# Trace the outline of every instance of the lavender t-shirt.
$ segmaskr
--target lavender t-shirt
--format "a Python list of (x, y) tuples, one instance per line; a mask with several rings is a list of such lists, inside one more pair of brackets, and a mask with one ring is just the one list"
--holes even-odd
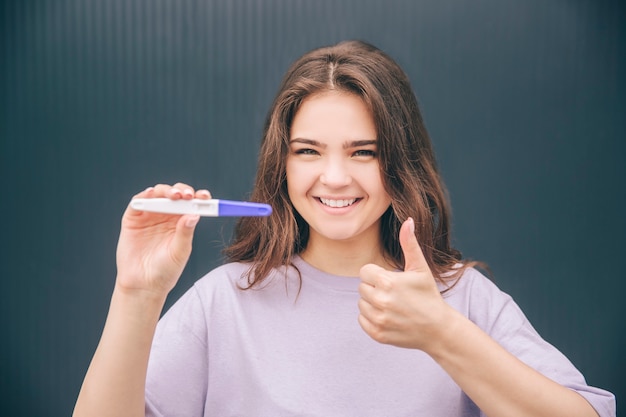
[[(345, 416), (374, 417), (389, 416), (466, 417), (484, 415), (441, 367), (422, 351), (379, 344), (366, 335), (358, 323), (358, 278), (341, 277), (323, 273), (296, 257), (294, 263), (303, 275), (301, 289), (295, 268), (275, 269), (261, 289), (241, 290), (238, 286), (246, 286), (247, 264), (232, 263), (217, 268), (198, 281), (164, 316), (159, 323), (151, 352), (146, 389), (147, 416), (225, 417), (232, 416), (278, 417), (285, 416)], [(521, 360), (550, 378), (578, 392), (587, 399), (602, 417), (615, 417), (615, 399), (611, 393), (587, 385), (582, 375), (561, 353), (538, 335), (514, 301), (476, 270), (469, 269), (452, 289), (445, 293), (445, 300)]]

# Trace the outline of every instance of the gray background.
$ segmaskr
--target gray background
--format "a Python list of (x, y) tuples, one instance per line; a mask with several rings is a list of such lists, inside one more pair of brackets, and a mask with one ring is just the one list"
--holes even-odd
[[(619, 400), (625, 393), (625, 303), (619, 300), (626, 287), (622, 267), (625, 249), (624, 188), (625, 32), (624, 7), (616, 1), (514, 0), (443, 1), (219, 0), (13, 0), (0, 3), (0, 173), (2, 178), (0, 251), (1, 389), (0, 415), (53, 416), (69, 415), (104, 322), (115, 277), (114, 255), (121, 214), (131, 196), (152, 183), (182, 181), (209, 189), (219, 198), (245, 198), (251, 187), (263, 118), (285, 69), (297, 57), (311, 48), (354, 37), (372, 42), (396, 58), (409, 74), (419, 99), (453, 203), (455, 242), (466, 256), (489, 263), (499, 287), (513, 295), (541, 334), (565, 353), (586, 376), (589, 383), (616, 392)], [(231, 221), (205, 218), (199, 226), (192, 258), (168, 305), (204, 273), (220, 263), (220, 249), (230, 236)]]

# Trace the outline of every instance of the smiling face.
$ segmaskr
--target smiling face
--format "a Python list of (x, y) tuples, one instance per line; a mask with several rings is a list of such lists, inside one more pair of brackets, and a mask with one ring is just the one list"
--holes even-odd
[(377, 154), (377, 132), (370, 110), (358, 96), (344, 92), (330, 91), (310, 96), (303, 101), (294, 118), (291, 126), (289, 152), (286, 163), (286, 173), (289, 198), (298, 212), (309, 225), (309, 239), (306, 250), (308, 251), (316, 245), (339, 241), (349, 243), (358, 239), (359, 247), (366, 243), (380, 245), (380, 218), (392, 201), (383, 186)]

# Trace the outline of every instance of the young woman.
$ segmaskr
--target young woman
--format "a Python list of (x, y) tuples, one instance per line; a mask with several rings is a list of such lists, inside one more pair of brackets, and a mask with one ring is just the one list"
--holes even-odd
[[(199, 217), (158, 214), (126, 209), (117, 252), (118, 275), (105, 328), (76, 404), (74, 416), (472, 416), (615, 416), (615, 399), (611, 393), (589, 386), (572, 364), (536, 333), (516, 304), (469, 264), (450, 244), (448, 207), (429, 138), (406, 75), (386, 54), (363, 42), (347, 42), (310, 52), (294, 63), (285, 76), (266, 123), (252, 200), (272, 204), (272, 216), (240, 219), (231, 245), (225, 250), (229, 262), (201, 279), (158, 321), (168, 292), (174, 287), (191, 252), (192, 236)], [(183, 184), (151, 186), (135, 197), (210, 198), (210, 192)]]

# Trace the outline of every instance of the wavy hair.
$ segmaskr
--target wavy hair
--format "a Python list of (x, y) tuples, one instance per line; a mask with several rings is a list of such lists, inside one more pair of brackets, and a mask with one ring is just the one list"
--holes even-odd
[(450, 245), (450, 210), (446, 191), (437, 169), (433, 148), (408, 77), (396, 62), (378, 48), (361, 41), (346, 41), (335, 45), (316, 49), (302, 56), (291, 65), (284, 77), (266, 119), (259, 156), (256, 180), (250, 199), (268, 203), (274, 208), (270, 217), (242, 217), (235, 226), (233, 241), (224, 251), (228, 261), (250, 262), (252, 273), (248, 274), (248, 288), (259, 286), (273, 268), (291, 264), (292, 258), (306, 247), (310, 228), (293, 206), (287, 193), (286, 166), (291, 124), (303, 100), (312, 95), (332, 90), (351, 93), (360, 97), (371, 110), (377, 130), (378, 155), (383, 185), (393, 202), (381, 218), (381, 239), (387, 259), (399, 269), (404, 269), (404, 256), (398, 238), (400, 226), (407, 217), (415, 219), (415, 231), (426, 260), (436, 278), (441, 282), (460, 277), (465, 268), (476, 264), (471, 262), (462, 262), (461, 253)]

